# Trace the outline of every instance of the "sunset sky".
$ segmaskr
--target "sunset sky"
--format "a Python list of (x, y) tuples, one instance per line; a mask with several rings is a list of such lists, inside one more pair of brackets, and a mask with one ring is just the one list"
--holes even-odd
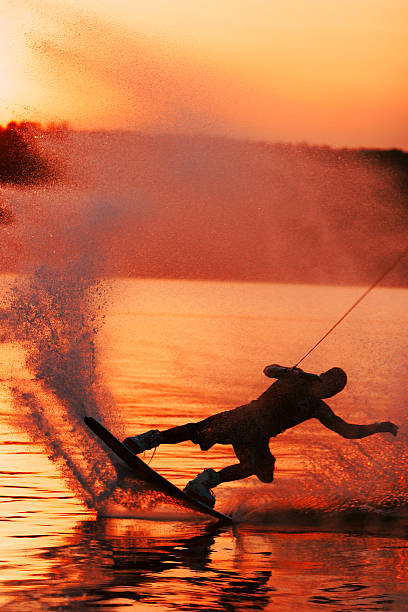
[(136, 0), (3, 0), (0, 10), (0, 122), (28, 119), (45, 123), (67, 121), (75, 128), (119, 128), (166, 132), (203, 133), (264, 140), (302, 142), (340, 146), (396, 147), (408, 149), (408, 59), (407, 44), (408, 2), (400, 0)]

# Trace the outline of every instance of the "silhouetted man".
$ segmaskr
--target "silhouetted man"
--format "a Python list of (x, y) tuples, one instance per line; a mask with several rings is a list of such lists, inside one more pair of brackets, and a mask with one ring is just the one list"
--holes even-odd
[(269, 440), (286, 430), (312, 418), (318, 419), (324, 426), (349, 439), (358, 439), (382, 432), (388, 432), (395, 436), (398, 430), (397, 426), (389, 421), (365, 425), (349, 424), (333, 413), (332, 409), (322, 400), (336, 395), (345, 387), (347, 380), (346, 374), (341, 368), (335, 367), (319, 375), (304, 372), (299, 368), (284, 367), (274, 364), (265, 368), (264, 373), (267, 377), (278, 379), (266, 391), (255, 400), (246, 405), (216, 414), (196, 423), (190, 423), (163, 431), (152, 430), (140, 435), (127, 438), (124, 442), (133, 452), (139, 453), (162, 444), (175, 444), (189, 440), (200, 446), (201, 450), (207, 450), (217, 443), (232, 445), (239, 463), (224, 468), (217, 472), (210, 468), (205, 470), (187, 484), (185, 491), (210, 506), (214, 507), (215, 499), (211, 489), (221, 483), (243, 479), (255, 474), (262, 482), (268, 483), (273, 481), (275, 458), (269, 450)]

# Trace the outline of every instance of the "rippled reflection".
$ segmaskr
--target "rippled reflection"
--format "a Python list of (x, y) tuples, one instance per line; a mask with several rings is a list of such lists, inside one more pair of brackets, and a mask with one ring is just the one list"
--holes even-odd
[[(38, 602), (43, 610), (84, 609), (118, 610), (133, 607), (139, 611), (153, 606), (161, 610), (273, 610), (302, 610), (311, 605), (331, 610), (404, 610), (408, 604), (406, 582), (408, 577), (407, 558), (407, 544), (406, 539), (348, 533), (285, 533), (262, 531), (254, 527), (221, 528), (213, 523), (150, 522), (132, 519), (101, 519), (82, 521), (62, 545), (45, 548), (38, 553), (39, 565), (46, 560), (50, 571), (36, 584), (30, 581), (28, 590), (24, 591), (24, 583), (18, 596), (7, 604), (6, 610), (20, 610), (30, 602)], [(3, 588), (12, 587), (3, 583)]]

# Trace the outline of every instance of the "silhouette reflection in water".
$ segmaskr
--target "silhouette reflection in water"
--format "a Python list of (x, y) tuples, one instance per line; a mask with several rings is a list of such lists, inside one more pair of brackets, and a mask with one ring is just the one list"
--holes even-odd
[(7, 605), (7, 611), (26, 609), (78, 610), (87, 609), (110, 610), (133, 609), (186, 610), (218, 610), (222, 611), (271, 610), (278, 606), (280, 611), (315, 609), (324, 605), (325, 610), (380, 610), (408, 609), (407, 581), (408, 571), (406, 539), (356, 533), (296, 533), (258, 530), (255, 526), (222, 527), (213, 523), (151, 521), (132, 519), (101, 518), (80, 523), (62, 546), (49, 548), (38, 553), (39, 562), (49, 561), (48, 575), (20, 584), (22, 595)]
[[(91, 532), (102, 548), (111, 558), (112, 580), (108, 585), (88, 590), (88, 596), (93, 602), (101, 604), (112, 600), (123, 599), (161, 604), (170, 608), (203, 610), (214, 609), (252, 609), (262, 610), (269, 601), (269, 593), (274, 588), (266, 586), (271, 574), (270, 570), (256, 570), (242, 577), (238, 571), (221, 567), (225, 562), (223, 555), (214, 566), (212, 555), (216, 538), (230, 537), (230, 533), (213, 523), (202, 525), (192, 525), (184, 531), (197, 534), (187, 537), (176, 532), (180, 530), (180, 525), (161, 523), (158, 535), (154, 524), (128, 521), (124, 525), (120, 520), (113, 523), (108, 520), (105, 524), (99, 523), (90, 524)], [(157, 576), (164, 573), (163, 583), (159, 585)], [(265, 562), (269, 564), (270, 560), (266, 558)], [(228, 546), (226, 552), (231, 554)]]

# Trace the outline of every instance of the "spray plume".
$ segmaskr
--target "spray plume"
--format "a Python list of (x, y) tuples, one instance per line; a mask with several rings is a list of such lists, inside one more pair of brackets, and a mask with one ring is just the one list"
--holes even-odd
[[(14, 228), (15, 234), (30, 253), (31, 261), (25, 260), (22, 269), (7, 293), (0, 313), (2, 341), (16, 343), (24, 349), (27, 377), (10, 382), (15, 414), (19, 422), (33, 439), (43, 444), (49, 457), (57, 462), (72, 489), (78, 493), (89, 507), (96, 507), (114, 487), (117, 479), (116, 468), (106, 451), (87, 430), (83, 422), (84, 414), (92, 415), (121, 436), (121, 428), (113, 408), (113, 402), (98, 370), (96, 347), (96, 337), (103, 321), (108, 285), (100, 280), (104, 264), (104, 241), (98, 242), (107, 224), (112, 222), (112, 209), (95, 198), (82, 199), (81, 212), (75, 212), (79, 197), (57, 199), (58, 191), (42, 190), (36, 193), (18, 190), (14, 197), (20, 223)], [(47, 248), (51, 234), (61, 250)], [(42, 214), (37, 214), (40, 200)]]

